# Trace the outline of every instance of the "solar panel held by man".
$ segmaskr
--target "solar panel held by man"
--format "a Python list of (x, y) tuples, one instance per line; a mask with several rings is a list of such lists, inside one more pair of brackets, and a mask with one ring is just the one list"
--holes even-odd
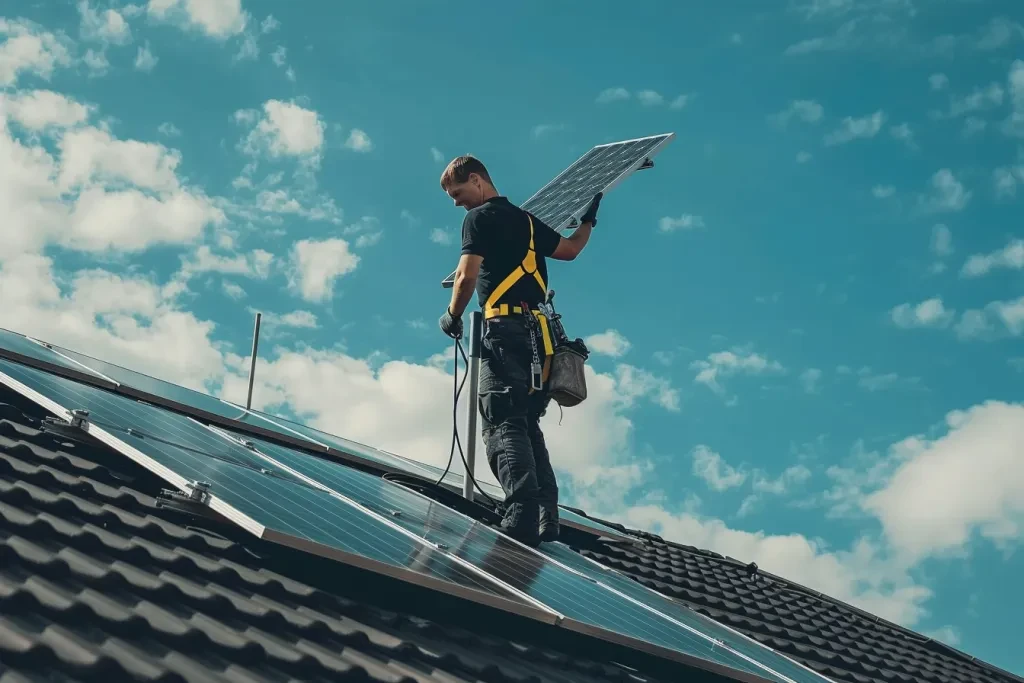
[(596, 224), (602, 193), (594, 194), (572, 236), (564, 237), (534, 213), (515, 205), (498, 192), (483, 162), (466, 154), (451, 161), (441, 176), (441, 187), (466, 214), (463, 221), (461, 257), (455, 272), (451, 300), (439, 322), (443, 332), (454, 339), (463, 336), (463, 315), (475, 291), (485, 321), (481, 339), (478, 407), (482, 422), (481, 431), (490, 468), (506, 494), (501, 528), (509, 535), (531, 546), (558, 539), (558, 487), (539, 422), (551, 400), (549, 381), (556, 337), (552, 324), (546, 258), (572, 262), (584, 249)]

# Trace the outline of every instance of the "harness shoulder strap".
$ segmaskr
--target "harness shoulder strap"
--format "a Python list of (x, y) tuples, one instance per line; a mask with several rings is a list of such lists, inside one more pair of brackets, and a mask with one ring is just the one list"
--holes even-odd
[(528, 274), (532, 274), (544, 293), (548, 290), (538, 270), (536, 254), (534, 243), (534, 228), (531, 215), (526, 212), (529, 223), (529, 243), (526, 255), (522, 261), (490, 294), (485, 304), (487, 309), (494, 308), (498, 300), (520, 279)]

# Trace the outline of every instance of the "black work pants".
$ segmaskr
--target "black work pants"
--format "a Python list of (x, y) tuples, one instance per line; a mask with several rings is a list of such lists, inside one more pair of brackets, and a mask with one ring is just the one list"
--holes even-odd
[[(492, 318), (485, 321), (482, 340), (479, 392), (479, 407), (482, 423), (482, 434), (491, 471), (500, 483), (506, 495), (506, 512), (502, 525), (513, 535), (525, 541), (533, 541), (536, 537), (540, 515), (557, 522), (558, 488), (539, 421), (546, 411), (549, 400), (546, 390), (530, 393), (531, 381), (532, 346), (526, 320), (520, 314)], [(543, 346), (538, 346), (538, 352), (543, 363)]]

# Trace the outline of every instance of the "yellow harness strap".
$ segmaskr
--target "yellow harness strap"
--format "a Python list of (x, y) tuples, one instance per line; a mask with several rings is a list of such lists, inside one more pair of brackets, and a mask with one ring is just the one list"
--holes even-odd
[[(531, 216), (527, 213), (529, 221), (530, 235), (528, 250), (526, 255), (520, 265), (514, 270), (492, 291), (485, 304), (485, 318), (508, 314), (508, 304), (503, 304), (500, 309), (495, 306), (496, 302), (520, 279), (528, 274), (532, 274), (544, 293), (548, 292), (546, 286), (537, 268), (537, 262), (534, 241), (534, 229)], [(515, 312), (522, 312), (521, 307), (513, 307), (519, 309)], [(501, 312), (503, 308), (505, 312)]]
[[(531, 216), (527, 213), (529, 222), (530, 236), (528, 250), (523, 260), (491, 293), (485, 303), (484, 312), (484, 319), (512, 314), (519, 314), (524, 312), (521, 306), (504, 303), (496, 305), (498, 300), (517, 282), (526, 275), (532, 275), (540, 287), (542, 292), (546, 294), (547, 288), (538, 270), (534, 239), (534, 228)], [(544, 356), (542, 374), (542, 381), (546, 382), (549, 376), (551, 359), (554, 352), (548, 320), (540, 311), (529, 311), (539, 320), (543, 341), (543, 352)]]

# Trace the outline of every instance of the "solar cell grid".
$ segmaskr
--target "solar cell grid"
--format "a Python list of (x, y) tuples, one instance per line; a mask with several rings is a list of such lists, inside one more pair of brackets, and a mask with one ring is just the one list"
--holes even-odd
[(69, 374), (87, 375), (94, 381), (113, 387), (113, 383), (77, 363), (60, 355), (54, 351), (19, 333), (0, 328), (0, 357), (8, 358), (19, 362), (24, 361), (38, 368), (41, 364), (46, 367), (57, 366)]
[(753, 641), (725, 626), (674, 601), (611, 569), (589, 559), (561, 544), (546, 544), (540, 547), (543, 554), (572, 569), (603, 583), (620, 592), (646, 604), (680, 623), (680, 628), (687, 628), (695, 630), (719, 641), (742, 656), (752, 659), (773, 672), (798, 683), (830, 683), (827, 679), (776, 652)]
[(368, 515), (281, 468), (277, 468), (252, 450), (230, 441), (192, 419), (100, 389), (0, 359), (0, 372), (66, 409), (88, 409), (91, 433), (114, 446), (111, 436), (118, 441), (116, 448), (185, 492), (192, 481), (208, 482), (214, 501), (211, 507), (257, 536), (405, 578), (411, 571), (419, 582), (444, 585), (448, 591), (492, 601), (499, 598), (505, 607), (516, 605), (515, 611), (525, 611), (528, 605), (517, 596), (404, 531)]
[(583, 574), (564, 569), (550, 559), (510, 539), (493, 529), (414, 492), (382, 479), (338, 464), (302, 454), (268, 442), (235, 434), (235, 438), (246, 439), (272, 460), (380, 514), (390, 516), (396, 524), (479, 568), (520, 592), (536, 600), (572, 620), (593, 628), (640, 640), (728, 667), (781, 682), (781, 678), (771, 676), (759, 666), (695, 633), (681, 628), (633, 600), (625, 599), (590, 580)]

